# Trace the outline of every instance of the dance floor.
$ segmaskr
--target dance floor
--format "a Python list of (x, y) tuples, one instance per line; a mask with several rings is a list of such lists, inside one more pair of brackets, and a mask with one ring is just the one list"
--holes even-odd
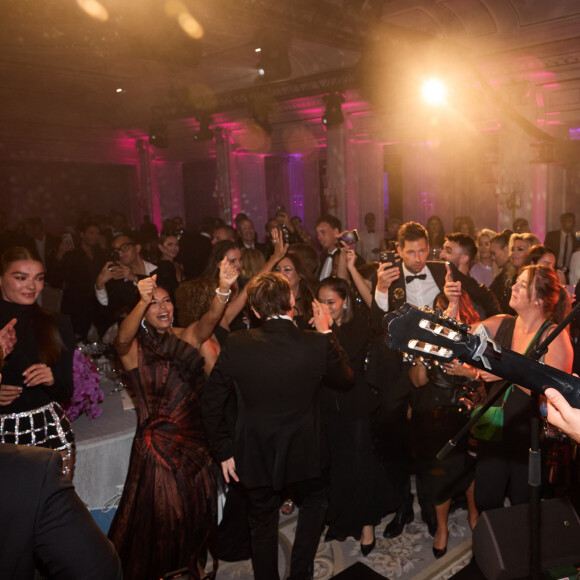
[[(376, 529), (377, 537), (377, 544), (374, 550), (365, 558), (360, 551), (359, 543), (352, 539), (341, 542), (333, 541), (325, 543), (321, 540), (315, 562), (314, 580), (328, 580), (344, 571), (357, 562), (361, 562), (382, 577), (394, 580), (447, 580), (469, 563), (471, 559), (471, 533), (467, 521), (467, 511), (459, 509), (451, 514), (449, 520), (450, 535), (447, 556), (435, 561), (432, 551), (432, 538), (428, 533), (426, 525), (421, 522), (418, 510), (416, 507), (416, 521), (407, 525), (402, 535), (394, 539), (383, 539), (382, 533), (392, 516), (386, 517)], [(281, 577), (287, 577), (290, 552), (296, 525), (296, 513), (290, 516), (281, 516), (279, 543), (280, 565)], [(250, 560), (233, 563), (221, 562), (216, 580), (251, 580), (253, 576)]]

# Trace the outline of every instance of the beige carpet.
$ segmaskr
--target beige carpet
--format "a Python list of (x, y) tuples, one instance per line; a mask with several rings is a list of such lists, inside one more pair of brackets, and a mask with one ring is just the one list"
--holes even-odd
[[(471, 556), (471, 532), (468, 525), (465, 511), (460, 509), (451, 514), (449, 520), (450, 535), (447, 556), (435, 561), (432, 551), (432, 538), (428, 533), (426, 525), (421, 522), (416, 509), (416, 520), (406, 526), (402, 535), (394, 539), (385, 539), (381, 536), (385, 526), (393, 516), (389, 516), (376, 528), (377, 545), (368, 557), (364, 558), (360, 552), (359, 543), (352, 539), (341, 542), (334, 541), (326, 543), (321, 540), (315, 562), (315, 580), (327, 580), (359, 561), (391, 580), (446, 580), (469, 563)], [(284, 578), (288, 576), (289, 557), (296, 524), (296, 513), (290, 516), (281, 516), (279, 542), (280, 576)], [(251, 561), (233, 563), (220, 562), (217, 580), (249, 580), (253, 578)]]

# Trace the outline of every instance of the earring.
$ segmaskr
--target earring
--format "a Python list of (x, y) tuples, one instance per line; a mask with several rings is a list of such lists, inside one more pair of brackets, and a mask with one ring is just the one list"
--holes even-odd
[(347, 304), (345, 304), (347, 303), (343, 304), (343, 309), (346, 310), (347, 308)]
[(144, 319), (141, 320), (141, 325), (143, 329), (144, 329), (146, 333), (148, 333), (148, 329), (147, 327)]
[(172, 317), (171, 324), (170, 326), (173, 327), (174, 321), (174, 317)]

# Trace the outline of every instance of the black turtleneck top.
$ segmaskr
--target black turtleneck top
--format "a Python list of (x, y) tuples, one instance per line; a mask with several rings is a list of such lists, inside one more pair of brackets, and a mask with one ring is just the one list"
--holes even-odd
[(41, 407), (53, 401), (64, 403), (68, 401), (72, 395), (73, 389), (73, 377), (72, 368), (74, 349), (74, 336), (69, 318), (65, 315), (55, 314), (55, 320), (66, 349), (62, 354), (59, 362), (51, 366), (55, 382), (52, 386), (41, 385), (34, 387), (25, 387), (23, 381), (23, 371), (33, 364), (40, 362), (33, 321), (34, 306), (28, 305), (22, 305), (6, 301), (0, 298), (0, 329), (15, 317), (18, 321), (15, 327), (17, 341), (13, 351), (6, 357), (4, 366), (1, 370), (3, 384), (22, 386), (23, 390), (20, 396), (7, 406), (0, 406), (0, 414), (7, 414), (28, 411)]

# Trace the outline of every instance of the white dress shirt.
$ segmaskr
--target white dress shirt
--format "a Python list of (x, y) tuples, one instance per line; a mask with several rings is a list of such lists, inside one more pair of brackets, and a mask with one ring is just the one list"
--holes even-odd
[[(440, 290), (435, 280), (428, 267), (426, 267), (417, 274), (418, 275), (426, 274), (425, 280), (416, 279), (407, 284), (405, 281), (406, 302), (414, 305), (418, 307), (426, 306), (433, 307), (435, 299), (440, 292)], [(382, 311), (389, 312), (389, 306), (388, 293), (383, 293), (375, 289), (375, 300)], [(403, 277), (410, 276), (414, 276), (415, 274), (406, 269), (403, 263), (402, 267), (403, 273)]]
[(321, 267), (319, 278), (320, 281), (332, 275), (333, 257), (335, 253), (340, 250), (336, 249), (332, 252), (329, 252), (325, 257)]

